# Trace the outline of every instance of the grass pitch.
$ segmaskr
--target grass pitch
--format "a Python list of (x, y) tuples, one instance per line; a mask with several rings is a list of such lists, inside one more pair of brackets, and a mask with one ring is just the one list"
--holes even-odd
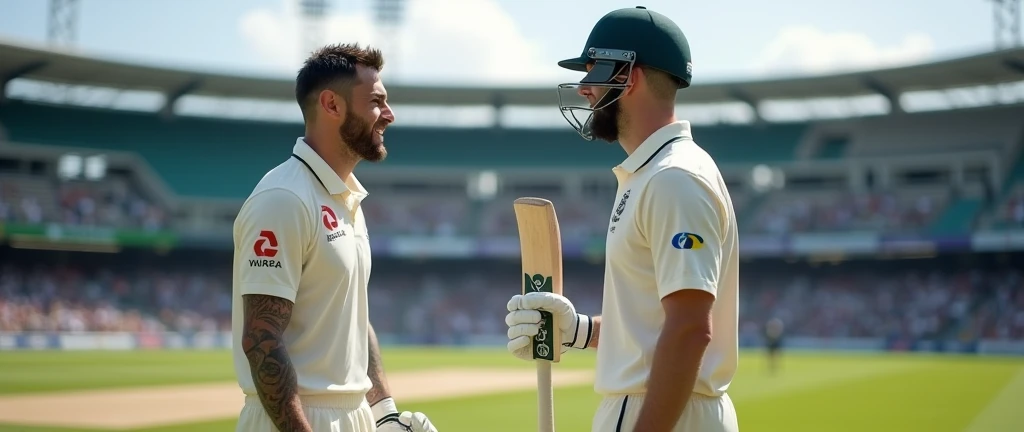
[[(742, 431), (816, 431), (847, 432), (862, 431), (995, 432), (1024, 430), (1024, 358), (997, 358), (888, 354), (790, 353), (784, 357), (779, 374), (769, 374), (760, 351), (742, 352), (740, 370), (730, 393), (738, 411)], [(70, 390), (150, 386), (165, 384), (233, 382), (234, 378), (228, 351), (146, 351), (134, 352), (0, 352), (0, 394), (12, 395)], [(464, 398), (419, 402), (398, 402), (400, 409), (427, 412), (440, 432), (486, 431), (497, 432), (520, 432), (536, 430), (536, 395), (530, 390)], [(383, 354), (387, 371), (410, 371), (453, 366), (518, 368), (531, 369), (531, 364), (514, 359), (502, 349), (483, 350), (386, 348)], [(589, 385), (555, 389), (556, 429), (560, 432), (589, 431), (591, 418), (599, 400)], [(136, 430), (150, 432), (205, 432), (234, 430), (235, 418), (226, 418), (222, 421)], [(593, 353), (571, 352), (556, 368), (592, 368)], [(0, 425), (0, 431), (60, 432), (97, 430)], [(60, 406), (53, 406), (55, 416), (60, 416)]]

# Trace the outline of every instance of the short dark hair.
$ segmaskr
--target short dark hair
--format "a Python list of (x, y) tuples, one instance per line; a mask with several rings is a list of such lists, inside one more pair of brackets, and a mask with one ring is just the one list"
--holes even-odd
[(361, 64), (377, 71), (383, 70), (384, 60), (381, 51), (370, 47), (363, 48), (357, 43), (350, 44), (334, 44), (325, 46), (313, 52), (297, 73), (295, 92), (295, 96), (304, 118), (308, 118), (308, 108), (315, 103), (317, 96), (323, 90), (327, 88), (333, 88), (343, 93), (347, 100), (351, 93), (351, 87), (358, 84), (357, 65)]
[(645, 80), (659, 100), (674, 100), (681, 83), (680, 79), (668, 73), (658, 69), (648, 67), (644, 69), (645, 73)]

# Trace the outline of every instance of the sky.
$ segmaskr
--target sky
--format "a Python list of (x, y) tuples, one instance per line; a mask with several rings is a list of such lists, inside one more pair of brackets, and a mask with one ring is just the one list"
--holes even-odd
[[(916, 63), (985, 52), (994, 49), (993, 9), (990, 0), (779, 0), (768, 2), (751, 0), (713, 1), (667, 0), (407, 0), (403, 26), (391, 32), (373, 28), (372, 0), (331, 0), (323, 42), (359, 42), (384, 48), (387, 61), (382, 77), (391, 83), (462, 85), (547, 85), (579, 79), (578, 73), (562, 70), (554, 63), (580, 54), (592, 25), (605, 13), (618, 8), (642, 5), (664, 14), (678, 23), (689, 41), (693, 58), (695, 84), (785, 76), (822, 74)], [(292, 78), (304, 58), (303, 27), (296, 0), (79, 0), (77, 37), (73, 50), (94, 57), (176, 68), (247, 75)], [(48, 0), (0, 0), (0, 38), (16, 42), (45, 44), (47, 34)]]

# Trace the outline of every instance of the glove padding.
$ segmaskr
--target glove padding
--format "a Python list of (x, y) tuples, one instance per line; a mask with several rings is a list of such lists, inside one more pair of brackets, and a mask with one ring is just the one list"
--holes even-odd
[(376, 425), (376, 431), (381, 432), (438, 432), (429, 420), (426, 415), (420, 412), (414, 412), (406, 411), (399, 414), (392, 398), (385, 398), (371, 407)]
[(584, 349), (588, 346), (592, 335), (592, 321), (589, 316), (576, 313), (574, 306), (567, 298), (561, 295), (547, 292), (531, 292), (526, 294), (514, 295), (507, 304), (508, 313), (505, 320), (509, 328), (507, 333), (509, 340), (506, 347), (515, 356), (524, 360), (533, 360), (532, 351), (532, 338), (538, 334), (540, 330), (541, 315), (539, 311), (551, 312), (559, 326), (563, 343), (562, 354), (570, 348)]

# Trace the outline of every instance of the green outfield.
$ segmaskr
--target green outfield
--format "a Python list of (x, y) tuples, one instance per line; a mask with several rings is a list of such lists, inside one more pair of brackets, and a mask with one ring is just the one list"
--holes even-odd
[[(990, 432), (1024, 430), (1024, 359), (884, 354), (787, 354), (779, 374), (768, 375), (761, 352), (745, 352), (731, 394), (738, 409), (741, 431), (903, 431), (981, 431)], [(229, 353), (202, 351), (150, 351), (138, 352), (0, 352), (0, 411), (17, 401), (53, 397), (40, 416), (67, 419), (74, 403), (60, 395), (136, 394), (152, 386), (224, 383), (231, 400), (230, 385), (234, 378)], [(427, 412), (440, 432), (482, 431), (497, 432), (521, 432), (535, 430), (535, 395), (528, 387), (467, 396), (438, 396), (432, 400), (421, 396), (410, 402), (398, 398), (399, 408)], [(412, 373), (447, 370), (445, 382), (453, 380), (451, 368), (523, 371), (523, 385), (531, 385), (531, 365), (512, 358), (502, 350), (417, 349), (388, 348), (383, 355), (388, 372), (404, 378)], [(599, 399), (585, 382), (558, 387), (555, 395), (557, 431), (589, 431), (591, 416)], [(0, 431), (93, 431), (98, 430), (181, 431), (205, 432), (234, 430), (234, 415), (228, 414), (221, 420), (141, 428), (76, 428), (1, 424)], [(593, 367), (593, 353), (571, 352), (555, 371), (584, 370)], [(161, 409), (182, 410), (187, 398), (204, 396), (185, 392), (181, 404), (172, 403)], [(95, 389), (114, 389), (107, 392), (79, 393)]]

